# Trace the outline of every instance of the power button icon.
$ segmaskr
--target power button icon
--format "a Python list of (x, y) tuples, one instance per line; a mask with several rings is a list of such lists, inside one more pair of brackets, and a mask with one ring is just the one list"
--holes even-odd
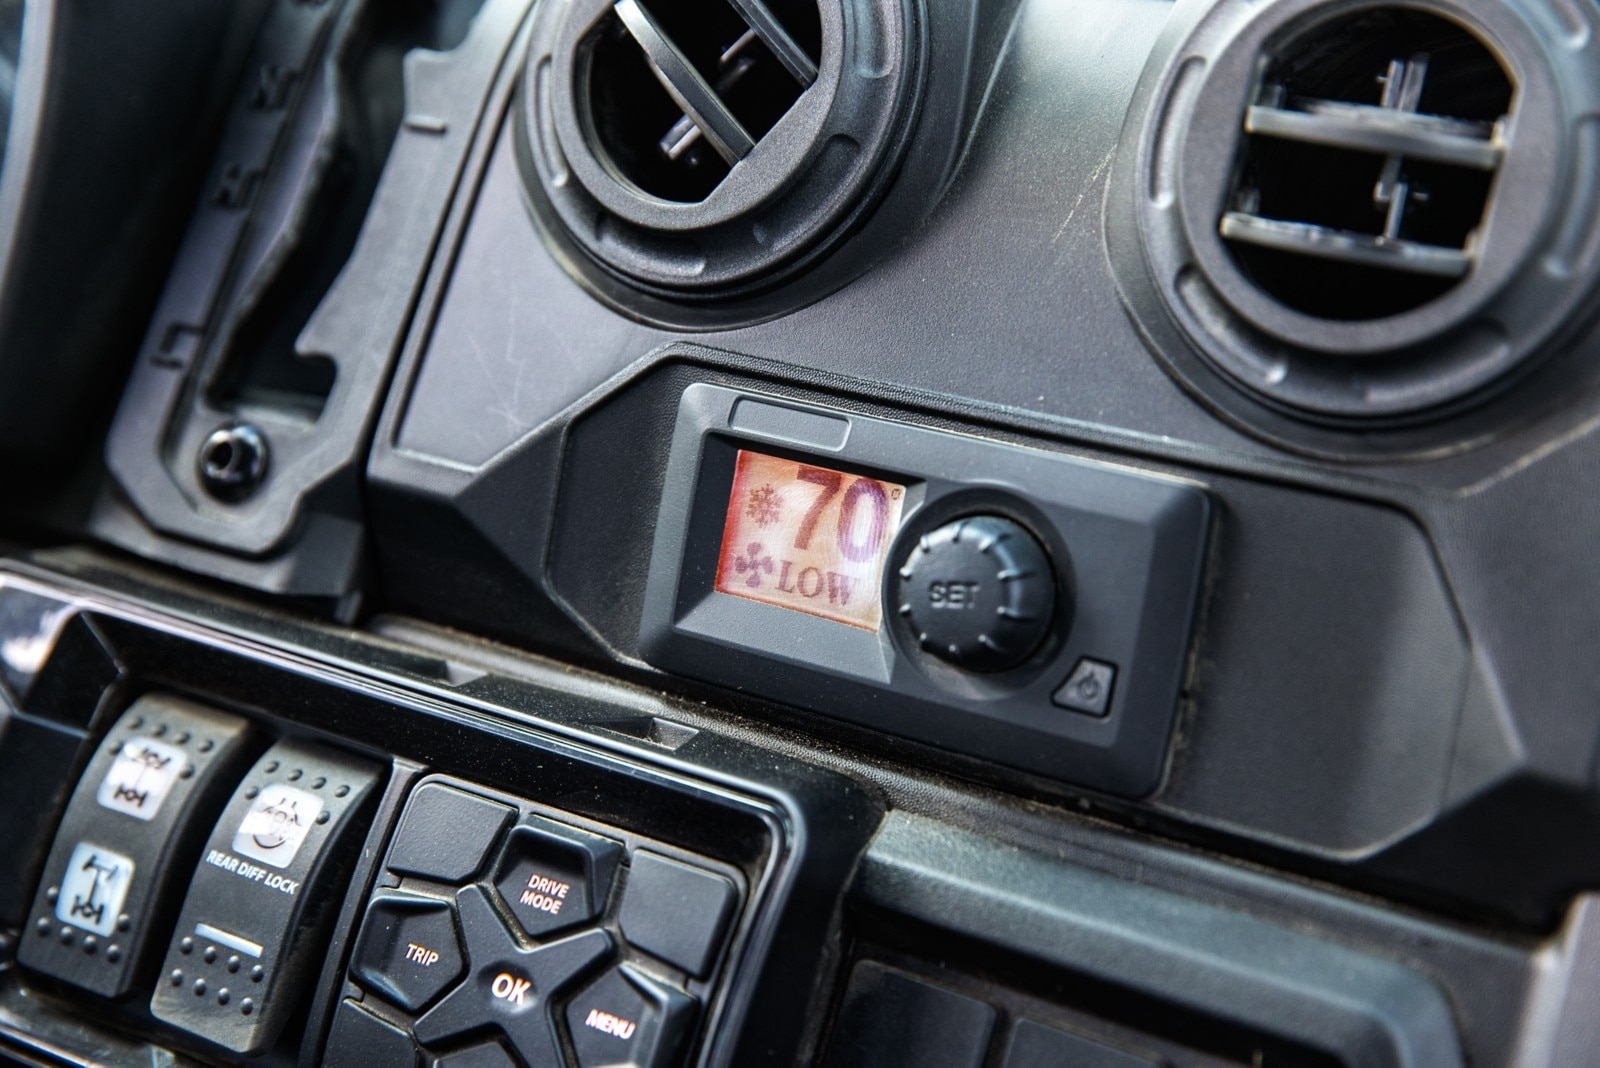
[(1104, 716), (1109, 709), (1112, 690), (1116, 676), (1116, 668), (1111, 664), (1083, 657), (1077, 663), (1066, 680), (1052, 696), (1053, 703), (1069, 710), (1096, 716)]

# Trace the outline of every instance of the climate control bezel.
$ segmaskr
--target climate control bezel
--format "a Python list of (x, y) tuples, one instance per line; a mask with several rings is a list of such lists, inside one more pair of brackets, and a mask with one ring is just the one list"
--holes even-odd
[[(665, 670), (735, 688), (943, 749), (1120, 796), (1145, 797), (1159, 786), (1184, 679), (1212, 515), (1209, 495), (1194, 483), (1070, 457), (696, 382), (681, 398), (649, 564), (639, 643), (644, 659)], [(902, 523), (888, 552), (890, 574), (927, 530), (964, 515), (993, 514), (1016, 521), (1040, 537), (1075, 608), (1069, 628), (1058, 628), (1018, 667), (991, 674), (965, 671), (923, 651), (894, 606), (885, 601), (882, 626), (870, 631), (715, 590), (715, 574), (737, 454), (742, 446), (905, 485)], [(1116, 665), (1116, 690), (1104, 714), (1087, 714), (1055, 699), (1078, 664), (1087, 661)]]

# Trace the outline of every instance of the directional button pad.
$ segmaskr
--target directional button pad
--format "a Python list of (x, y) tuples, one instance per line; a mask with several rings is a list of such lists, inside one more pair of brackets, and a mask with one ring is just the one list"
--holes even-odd
[(466, 980), (414, 1024), (417, 1041), (431, 1046), (489, 1025), (499, 1029), (529, 1065), (554, 1065), (562, 1063), (551, 1007), (552, 999), (613, 952), (611, 936), (602, 930), (592, 930), (532, 949), (524, 948), (508, 930), (481, 887), (474, 885), (457, 892), (457, 906), (468, 963)]

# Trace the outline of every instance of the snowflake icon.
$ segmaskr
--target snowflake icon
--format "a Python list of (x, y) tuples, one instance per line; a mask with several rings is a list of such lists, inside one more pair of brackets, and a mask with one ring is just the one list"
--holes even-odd
[(752, 542), (747, 547), (745, 555), (737, 555), (734, 562), (735, 570), (741, 574), (749, 573), (744, 583), (751, 588), (760, 588), (762, 571), (769, 575), (774, 571), (774, 562), (772, 556), (763, 554), (763, 545), (758, 542)]
[(775, 488), (769, 483), (748, 492), (746, 515), (755, 521), (760, 528), (764, 529), (779, 521), (782, 510), (782, 500)]

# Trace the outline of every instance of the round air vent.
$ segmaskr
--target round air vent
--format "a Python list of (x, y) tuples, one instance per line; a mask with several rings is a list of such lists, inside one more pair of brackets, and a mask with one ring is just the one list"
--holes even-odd
[(917, 68), (910, 4), (891, 0), (573, 0), (539, 6), (522, 94), (521, 163), (537, 206), (593, 266), (653, 294), (678, 299), (735, 296), (773, 283), (829, 247), (873, 203), (896, 159)]
[(1457, 286), (1472, 271), (1475, 235), (1484, 220), (1504, 149), (1504, 131), (1514, 93), (1511, 81), (1490, 50), (1458, 24), (1421, 11), (1387, 8), (1334, 20), (1271, 54), (1241, 125), (1245, 136), (1220, 230), (1237, 265), (1254, 285), (1287, 307), (1312, 316), (1336, 320), (1374, 320), (1418, 309)]
[(1537, 0), (1410, 0), (1404, 3), (1222, 0), (1185, 6), (1167, 51), (1146, 72), (1142, 106), (1131, 112), (1110, 241), (1126, 297), (1173, 369), (1202, 395), (1257, 427), (1293, 437), (1279, 416), (1361, 432), (1422, 425), (1457, 415), (1532, 364), (1593, 290), (1600, 223), (1594, 176), (1600, 164), (1600, 134), (1591, 118), (1600, 95), (1599, 9)]

